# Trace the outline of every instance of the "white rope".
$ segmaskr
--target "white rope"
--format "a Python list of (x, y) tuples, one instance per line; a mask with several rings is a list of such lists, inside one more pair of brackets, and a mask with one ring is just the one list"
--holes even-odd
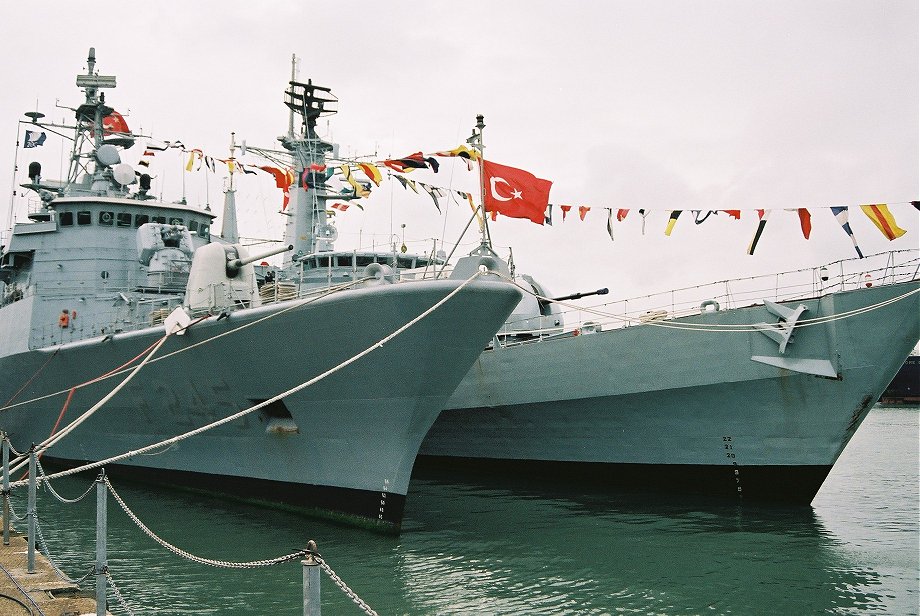
[[(56, 444), (88, 419), (99, 409), (103, 406), (132, 380), (138, 373), (151, 359), (156, 352), (167, 340), (170, 334), (166, 334), (155, 345), (141, 363), (136, 366), (127, 377), (87, 411), (55, 435), (51, 436), (36, 447), (36, 453), (43, 453)], [(14, 473), (26, 465), (28, 461), (24, 460), (10, 469), (10, 473)]]
[[(346, 290), (352, 286), (373, 279), (371, 278), (363, 278), (331, 287), (316, 297), (302, 301), (292, 300), (295, 304), (251, 322), (243, 324), (232, 330), (226, 331), (178, 350), (166, 354), (152, 360), (152, 364), (166, 359), (195, 348), (212, 342), (226, 336), (232, 335), (270, 319), (274, 318), (298, 307), (312, 303), (335, 293)], [(8, 405), (0, 408), (0, 413), (11, 409), (65, 394), (72, 390), (78, 390), (82, 388), (117, 376), (132, 369), (125, 368), (80, 384), (48, 394)], [(197, 323), (193, 323), (182, 329), (188, 329)], [(212, 318), (220, 315), (212, 315)]]
[[(267, 406), (290, 395), (298, 392), (316, 383), (354, 363), (378, 348), (381, 348), (402, 333), (441, 307), (481, 274), (477, 272), (444, 297), (422, 313), (379, 341), (374, 343), (359, 353), (317, 376), (271, 398), (227, 417), (177, 436), (134, 450), (99, 461), (90, 463), (47, 476), (48, 479), (54, 479), (97, 468), (158, 449), (161, 447), (173, 444), (234, 421), (244, 416)], [(11, 483), (11, 487), (19, 487), (28, 483), (25, 481)]]
[[(539, 300), (595, 315), (629, 324), (638, 324), (673, 329), (678, 329), (709, 332), (741, 332), (745, 333), (763, 331), (754, 324), (716, 324), (694, 323), (680, 323), (669, 321), (641, 320), (641, 317), (627, 317), (590, 308), (585, 308), (543, 296), (503, 275), (500, 276), (512, 283), (524, 292), (533, 296)], [(827, 323), (845, 319), (879, 309), (907, 298), (920, 292), (920, 287), (896, 297), (871, 305), (835, 314), (796, 321), (796, 327), (805, 327)]]

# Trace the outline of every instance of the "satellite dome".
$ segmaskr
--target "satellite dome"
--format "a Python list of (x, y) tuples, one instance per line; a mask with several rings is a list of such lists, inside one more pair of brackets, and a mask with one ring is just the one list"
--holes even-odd
[(132, 166), (124, 162), (114, 166), (112, 171), (115, 181), (122, 186), (127, 186), (135, 181), (135, 172)]

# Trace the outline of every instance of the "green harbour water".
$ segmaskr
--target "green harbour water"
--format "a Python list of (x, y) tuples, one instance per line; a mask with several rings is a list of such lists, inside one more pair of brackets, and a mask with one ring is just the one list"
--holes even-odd
[[(870, 413), (811, 506), (790, 508), (732, 504), (667, 496), (590, 493), (517, 486), (507, 481), (472, 482), (451, 478), (412, 479), (402, 534), (394, 538), (281, 511), (112, 480), (124, 500), (155, 533), (182, 549), (207, 558), (245, 562), (292, 553), (314, 538), (328, 564), (379, 614), (885, 614), (918, 615), (920, 556), (920, 493), (918, 486), (920, 410), (877, 407)], [(135, 614), (253, 614), (294, 615), (302, 613), (302, 574), (299, 562), (258, 569), (229, 570), (192, 563), (161, 548), (132, 523), (110, 496), (108, 546), (111, 575)], [(70, 577), (79, 578), (89, 570), (95, 558), (95, 496), (67, 506), (41, 489), (38, 504), (40, 524), (53, 559)], [(323, 574), (323, 614), (361, 614), (359, 608)], [(78, 496), (91, 484), (91, 476), (60, 479), (53, 486), (66, 497)], [(25, 491), (13, 494), (17, 514), (25, 513)], [(109, 593), (111, 612), (127, 614)], [(92, 593), (92, 577), (82, 587)]]

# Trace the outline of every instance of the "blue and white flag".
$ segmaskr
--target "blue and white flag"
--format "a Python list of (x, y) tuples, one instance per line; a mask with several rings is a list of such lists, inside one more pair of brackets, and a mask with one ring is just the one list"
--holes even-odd
[(40, 146), (45, 142), (46, 138), (45, 132), (39, 132), (27, 130), (26, 129), (23, 148), (32, 148)]

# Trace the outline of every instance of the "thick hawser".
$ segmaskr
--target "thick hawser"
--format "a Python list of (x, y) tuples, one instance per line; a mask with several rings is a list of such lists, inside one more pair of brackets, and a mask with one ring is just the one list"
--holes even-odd
[[(72, 127), (39, 122), (42, 114), (30, 113), (32, 131), (76, 129), (70, 175), (65, 181), (47, 181), (33, 162), (25, 186), (39, 197), (26, 222), (16, 223), (2, 249), (0, 271), (0, 427), (19, 451), (46, 440), (112, 391), (128, 372), (98, 380), (112, 370), (132, 368), (154, 348), (152, 359), (112, 399), (43, 455), (64, 464), (101, 460), (179, 435), (270, 399), (323, 373), (380, 341), (454, 292), (455, 296), (400, 335), (329, 377), (226, 425), (108, 468), (109, 473), (184, 485), (300, 507), (389, 527), (399, 527), (416, 450), (449, 395), (521, 297), (517, 289), (484, 272), (474, 279), (394, 282), (374, 268), (362, 269), (349, 282), (311, 294), (294, 293), (286, 302), (271, 294), (261, 297), (251, 261), (267, 255), (250, 256), (236, 240), (235, 220), (226, 239), (210, 235), (211, 211), (183, 203), (162, 203), (150, 194), (150, 177), (121, 162), (121, 153), (138, 138), (107, 104), (102, 89), (115, 87), (115, 77), (97, 75), (91, 48), (87, 73), (76, 78), (86, 95)], [(334, 101), (328, 89), (292, 81), (286, 94), (292, 117), (290, 132), (280, 140), (298, 177), (313, 165), (322, 165), (332, 146), (315, 135), (316, 120)], [(325, 233), (325, 189), (292, 187), (284, 267), (277, 272), (276, 284), (298, 287), (302, 259), (320, 247)], [(167, 332), (162, 322), (169, 315), (191, 325), (155, 348)], [(303, 122), (295, 133), (294, 114)]]

